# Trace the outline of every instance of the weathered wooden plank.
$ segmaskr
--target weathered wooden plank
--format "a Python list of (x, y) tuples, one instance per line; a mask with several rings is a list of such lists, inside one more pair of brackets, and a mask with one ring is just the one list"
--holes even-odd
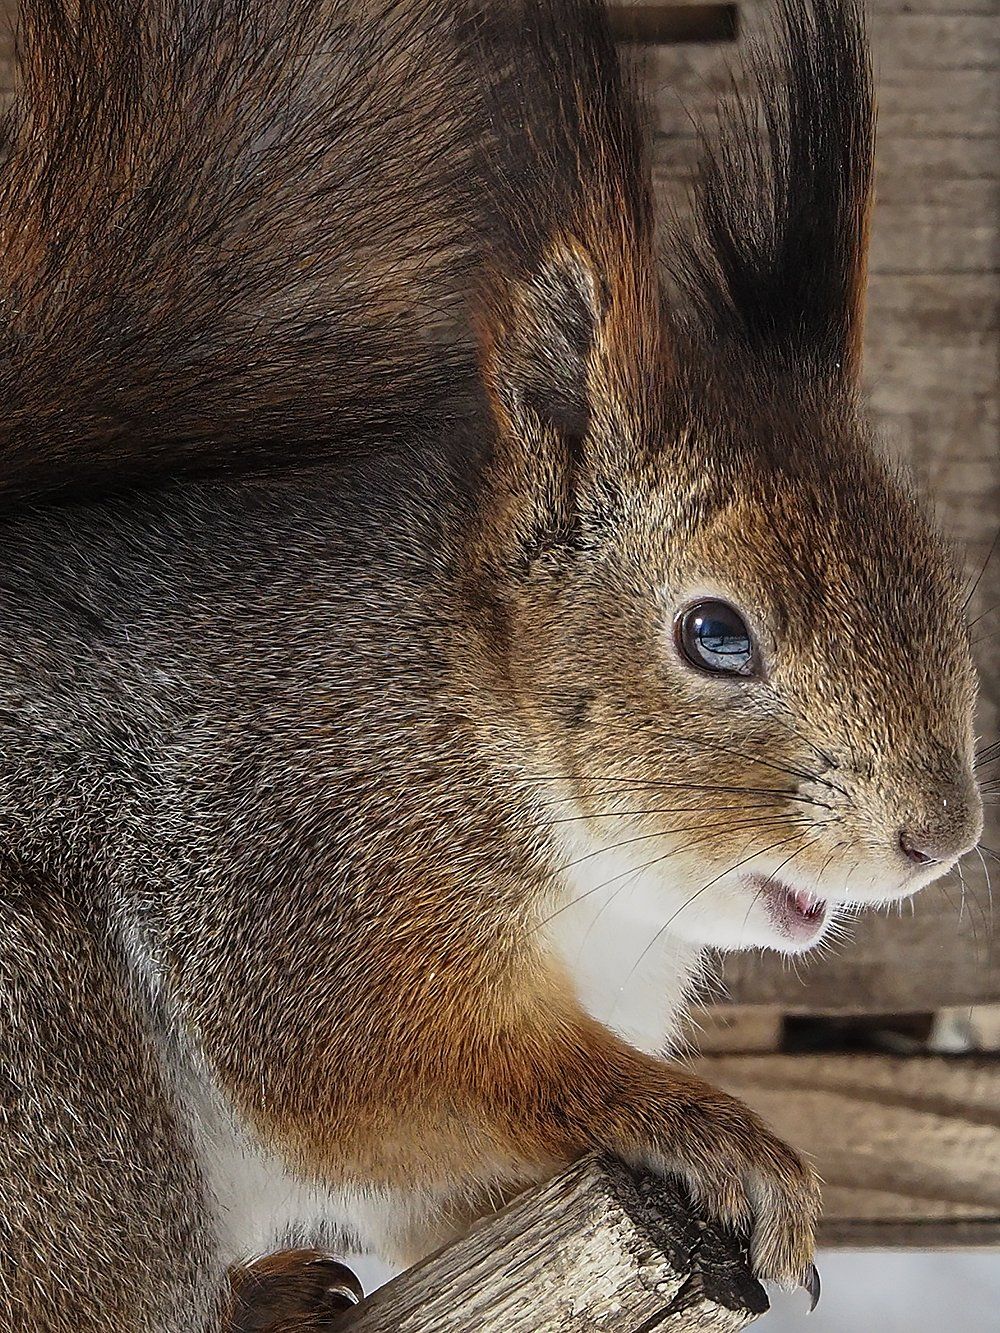
[[(992, 274), (1000, 270), (1000, 232), (995, 219), (1000, 215), (1000, 178), (968, 175), (960, 169), (950, 172), (947, 166), (935, 170), (932, 154), (922, 167), (896, 168), (879, 159), (870, 262), (871, 274), (930, 272)], [(683, 216), (687, 211), (688, 195), (697, 175), (698, 145), (691, 135), (672, 139), (661, 135), (654, 143), (654, 179), (664, 216), (671, 207)], [(997, 150), (991, 140), (966, 141)]]
[[(881, 393), (881, 411), (905, 411), (910, 406), (993, 398), (997, 385), (996, 345), (1000, 331), (1000, 284), (971, 275), (873, 275), (869, 283), (865, 370), (869, 394)], [(943, 447), (962, 446), (962, 440), (942, 441)], [(987, 443), (983, 453), (994, 454)]]
[[(948, 188), (948, 182), (967, 179), (997, 181), (1000, 177), (1000, 164), (993, 136), (986, 138), (935, 134), (909, 135), (888, 132), (883, 129), (879, 138), (877, 160), (877, 193), (880, 201), (901, 202), (906, 199), (919, 201), (926, 190), (934, 194)], [(1000, 134), (1000, 113), (996, 120)]]
[(994, 138), (997, 131), (998, 98), (996, 71), (975, 69), (944, 71), (936, 76), (920, 71), (898, 71), (879, 65), (879, 128), (882, 135), (977, 137)]
[[(879, 126), (881, 136), (991, 138), (997, 134), (998, 96), (995, 67), (931, 71), (897, 67), (880, 59), (878, 68)], [(663, 47), (646, 51), (644, 66), (650, 91), (654, 129), (661, 134), (688, 134), (693, 124), (711, 125), (719, 99), (732, 92), (736, 71), (735, 88), (746, 88), (731, 47), (706, 46), (677, 48)]]
[(781, 1046), (783, 1019), (783, 1011), (777, 1008), (770, 1009), (763, 1006), (722, 1005), (698, 1008), (689, 1016), (690, 1040), (702, 1055), (713, 1055), (776, 1052)]
[[(945, 202), (956, 183), (961, 188), (971, 183), (985, 192), (983, 197), (974, 196), (965, 207), (980, 207), (986, 216), (993, 216), (994, 196), (987, 191), (1000, 180), (1000, 158), (991, 138), (961, 138), (953, 136), (907, 136), (882, 133), (879, 138), (877, 169), (878, 206)], [(675, 183), (686, 185), (694, 179), (700, 152), (698, 137), (688, 123), (683, 133), (655, 135), (653, 145), (654, 178), (659, 188), (667, 190)]]
[(872, 273), (911, 273), (915, 271), (993, 274), (1000, 268), (1000, 235), (995, 221), (1000, 198), (997, 180), (946, 180), (937, 185), (929, 184), (923, 201), (903, 193), (898, 182), (888, 179), (884, 169), (879, 172), (870, 259)]
[(995, 70), (1000, 60), (1000, 29), (995, 16), (963, 13), (917, 13), (900, 10), (894, 13), (874, 12), (869, 19), (869, 31), (879, 74), (884, 70), (937, 71)]
[(865, 9), (874, 14), (934, 15), (947, 17), (976, 15), (997, 16), (998, 12), (997, 0), (865, 0)]
[(612, 26), (618, 40), (648, 44), (690, 42), (709, 42), (732, 41), (737, 37), (739, 5), (735, 3), (706, 3), (696, 0), (680, 5), (672, 3), (654, 3), (647, 0), (640, 4), (619, 3), (611, 7)]
[(1000, 1243), (1000, 1061), (986, 1058), (913, 1057), (822, 1055), (712, 1057), (698, 1062), (699, 1072), (759, 1110), (778, 1132), (813, 1159), (824, 1181), (821, 1243), (881, 1245)]
[[(996, 23), (997, 7), (986, 2), (982, 6), (949, 4), (947, 0), (915, 0), (914, 4), (899, 0), (868, 0), (865, 6), (870, 40), (879, 73), (886, 69), (939, 70), (994, 69), (1000, 59), (1000, 29)], [(770, 30), (777, 7), (773, 0), (739, 0), (739, 39), (756, 38)], [(664, 7), (653, 0), (645, 0), (645, 4), (612, 3), (612, 9), (655, 11)], [(706, 8), (697, 0), (688, 0), (693, 7)]]
[[(995, 10), (973, 13), (962, 11), (929, 12), (914, 4), (912, 12), (901, 5), (870, 6), (870, 36), (879, 91), (880, 124), (883, 135), (996, 136), (1000, 111), (1000, 81), (996, 78), (1000, 53), (1000, 30)], [(746, 86), (743, 68), (731, 43), (711, 46), (650, 46), (645, 54), (658, 131), (683, 133), (691, 118), (702, 124), (710, 117), (717, 99), (731, 87), (734, 72), (737, 86)], [(767, 0), (744, 0), (740, 7), (740, 45), (767, 34), (774, 6)]]
[(743, 1328), (768, 1307), (767, 1298), (733, 1246), (714, 1228), (695, 1222), (678, 1194), (653, 1177), (638, 1177), (619, 1164), (602, 1159), (586, 1159), (543, 1187), (523, 1195), (502, 1212), (481, 1222), (465, 1237), (382, 1288), (336, 1325), (347, 1333), (558, 1333), (577, 1333), (602, 1328), (628, 1333), (654, 1329), (659, 1333), (726, 1333)]
[[(740, 1328), (767, 1303), (736, 1252), (714, 1229), (693, 1225), (686, 1206), (672, 1189), (646, 1176), (640, 1180), (615, 1163), (592, 1158), (480, 1224), (471, 1234), (377, 1292), (335, 1326), (359, 1333), (571, 1333), (604, 1327), (623, 1333), (656, 1328), (661, 1333)], [(760, 1111), (780, 1134), (813, 1158), (825, 1183), (820, 1242), (828, 1246), (979, 1246), (1000, 1244), (1000, 1061), (979, 1058), (756, 1055), (706, 1058), (697, 1062), (699, 1072)]]

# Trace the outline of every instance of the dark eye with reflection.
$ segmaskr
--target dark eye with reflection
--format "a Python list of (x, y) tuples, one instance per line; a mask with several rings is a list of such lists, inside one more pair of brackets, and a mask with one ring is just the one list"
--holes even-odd
[(758, 666), (753, 640), (748, 627), (741, 614), (729, 604), (719, 600), (705, 600), (690, 606), (677, 618), (676, 631), (678, 646), (691, 665), (705, 672), (744, 676), (755, 675)]

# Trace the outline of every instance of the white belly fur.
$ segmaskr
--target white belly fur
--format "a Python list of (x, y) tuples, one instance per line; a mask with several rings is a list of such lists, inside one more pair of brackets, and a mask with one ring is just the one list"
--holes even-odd
[[(338, 1190), (303, 1179), (243, 1127), (201, 1061), (193, 1058), (181, 1092), (209, 1197), (215, 1208), (219, 1259), (226, 1266), (290, 1247), (315, 1247), (344, 1257), (357, 1269), (354, 1256), (390, 1250), (412, 1216), (408, 1200), (377, 1190)], [(379, 1261), (367, 1257), (359, 1268), (367, 1290), (388, 1279), (393, 1272)]]

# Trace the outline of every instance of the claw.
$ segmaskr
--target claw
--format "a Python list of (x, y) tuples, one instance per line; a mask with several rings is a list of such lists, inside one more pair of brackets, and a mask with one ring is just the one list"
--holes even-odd
[(318, 1257), (309, 1265), (321, 1272), (327, 1299), (334, 1310), (338, 1311), (352, 1308), (363, 1300), (364, 1292), (360, 1282), (352, 1270), (340, 1262), (324, 1257)]
[(821, 1283), (818, 1271), (814, 1264), (809, 1264), (806, 1269), (801, 1284), (810, 1296), (810, 1304), (809, 1313), (813, 1312), (817, 1306), (821, 1295)]

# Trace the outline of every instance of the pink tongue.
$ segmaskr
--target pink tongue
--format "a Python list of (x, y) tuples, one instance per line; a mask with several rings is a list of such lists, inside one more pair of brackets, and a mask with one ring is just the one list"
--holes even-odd
[(811, 894), (801, 891), (795, 891), (789, 895), (791, 903), (798, 913), (807, 918), (813, 918), (822, 914), (822, 901), (815, 898)]

